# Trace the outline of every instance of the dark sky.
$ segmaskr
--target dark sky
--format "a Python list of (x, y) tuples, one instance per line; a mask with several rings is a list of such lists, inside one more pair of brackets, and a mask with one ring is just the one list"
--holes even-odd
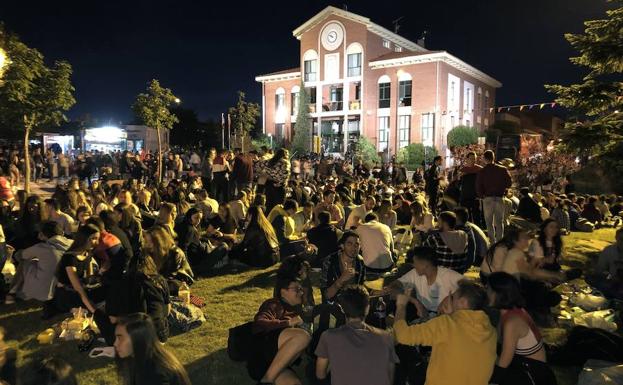
[(427, 49), (447, 51), (504, 83), (497, 96), (497, 105), (536, 103), (553, 99), (544, 90), (543, 83), (569, 83), (578, 80), (583, 73), (567, 61), (573, 53), (563, 37), (564, 32), (582, 32), (584, 20), (603, 17), (608, 6), (604, 0), (449, 0), (423, 1), (419, 0), (331, 1), (294, 0), (290, 1), (160, 1), (154, 0), (98, 1), (6, 1), (0, 6), (0, 20), (27, 43), (43, 52), (47, 60), (66, 59), (73, 65), (77, 104), (68, 112), (71, 119), (88, 113), (102, 121), (129, 121), (132, 117), (130, 106), (136, 94), (142, 91), (150, 79), (157, 78), (183, 100), (183, 107), (195, 109), (202, 119), (218, 116), (235, 102), (237, 89), (245, 91), (251, 100), (261, 102), (261, 85), (253, 80), (256, 75), (294, 67), (298, 64), (299, 42), (291, 35), (294, 29), (328, 5), (340, 7), (346, 2), (349, 11), (362, 15), (391, 30), (392, 20), (404, 15), (399, 34), (415, 41), (423, 30), (428, 30)]

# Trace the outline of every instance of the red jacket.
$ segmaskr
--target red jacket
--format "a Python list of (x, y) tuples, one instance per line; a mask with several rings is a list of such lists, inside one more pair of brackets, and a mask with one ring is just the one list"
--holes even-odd
[(512, 186), (511, 176), (506, 168), (500, 165), (494, 164), (488, 164), (478, 172), (476, 180), (476, 191), (478, 196), (482, 198), (489, 197), (500, 197), (504, 196), (506, 190)]

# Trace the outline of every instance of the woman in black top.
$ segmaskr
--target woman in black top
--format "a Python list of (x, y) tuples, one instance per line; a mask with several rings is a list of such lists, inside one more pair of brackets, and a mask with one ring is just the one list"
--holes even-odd
[(175, 356), (165, 349), (158, 339), (154, 325), (150, 317), (143, 313), (135, 313), (119, 319), (115, 331), (115, 346), (117, 366), (122, 380), (125, 385), (190, 385), (191, 383), (184, 367)]
[(148, 255), (152, 257), (155, 263), (157, 270), (167, 281), (171, 295), (177, 295), (180, 286), (185, 283), (189, 286), (193, 284), (194, 280), (194, 274), (183, 251), (175, 245), (175, 243), (169, 232), (164, 228), (160, 226), (155, 226), (145, 232), (143, 252), (144, 250), (144, 255)]
[(94, 313), (96, 309), (94, 305), (105, 298), (105, 292), (99, 283), (99, 277), (97, 269), (97, 264), (92, 253), (94, 248), (98, 245), (100, 234), (98, 228), (90, 224), (81, 227), (75, 235), (73, 244), (62, 257), (58, 267), (57, 276), (58, 282), (54, 298), (54, 304), (57, 310), (66, 312), (75, 307), (82, 306), (86, 307), (90, 312)]
[(237, 259), (246, 264), (251, 266), (265, 268), (273, 265), (279, 261), (279, 244), (274, 230), (271, 224), (267, 219), (262, 209), (257, 206), (251, 206), (248, 211), (247, 215), (244, 238), (241, 243), (235, 246), (231, 253), (232, 257)]
[(39, 242), (38, 238), (39, 228), (40, 224), (44, 221), (45, 217), (42, 200), (36, 195), (32, 195), (27, 198), (20, 217), (16, 222), (14, 229), (14, 238), (9, 243), (17, 250), (28, 248)]
[(141, 223), (136, 217), (131, 209), (131, 206), (127, 203), (119, 203), (114, 208), (115, 215), (113, 217), (118, 225), (126, 234), (131, 244), (134, 255), (138, 255), (143, 242), (143, 237)]

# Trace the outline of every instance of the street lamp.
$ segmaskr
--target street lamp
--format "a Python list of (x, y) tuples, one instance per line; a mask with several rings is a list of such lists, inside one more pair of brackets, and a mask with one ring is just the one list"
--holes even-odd
[(0, 47), (0, 79), (1, 79), (3, 75), (6, 68), (10, 62), (10, 61), (6, 52), (3, 48)]
[(176, 104), (180, 104), (181, 102), (182, 101), (178, 98), (175, 98), (174, 101)]

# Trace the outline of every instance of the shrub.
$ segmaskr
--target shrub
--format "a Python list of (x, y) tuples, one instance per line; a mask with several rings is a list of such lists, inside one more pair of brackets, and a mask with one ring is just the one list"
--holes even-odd
[(437, 151), (434, 147), (426, 146), (420, 143), (412, 143), (405, 147), (400, 150), (397, 155), (396, 160), (404, 164), (408, 170), (414, 170), (422, 166), (422, 162), (425, 160), (427, 164), (432, 163), (433, 158), (438, 155)]
[(450, 148), (457, 146), (467, 146), (478, 143), (479, 134), (478, 130), (472, 127), (464, 126), (456, 126), (448, 133), (447, 138), (447, 143)]
[(358, 157), (367, 167), (371, 167), (380, 162), (381, 159), (374, 144), (365, 137), (360, 136), (357, 142), (356, 147), (355, 153)]

